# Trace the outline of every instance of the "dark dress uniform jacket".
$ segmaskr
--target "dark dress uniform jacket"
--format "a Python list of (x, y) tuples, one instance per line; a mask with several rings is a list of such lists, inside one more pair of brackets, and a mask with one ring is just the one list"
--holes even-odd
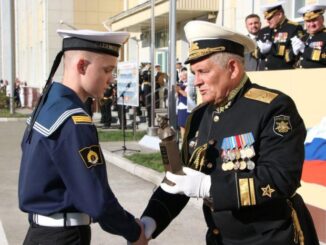
[(301, 68), (322, 68), (326, 67), (326, 28), (324, 28), (320, 31), (312, 35), (308, 34), (308, 33), (303, 36), (302, 41), (305, 42), (305, 48), (303, 54), (301, 54), (299, 66)]
[(274, 29), (269, 28), (268, 26), (261, 29), (258, 33), (258, 40), (265, 42), (268, 40), (272, 42), (272, 46), (270, 51), (265, 54), (260, 53), (258, 47), (256, 50), (257, 54), (255, 55), (260, 58), (259, 70), (270, 70), (289, 69), (293, 69), (297, 58), (291, 51), (292, 48), (290, 39), (295, 36), (302, 37), (303, 33), (303, 29), (302, 26), (295, 22), (290, 21), (286, 19), (276, 28)]
[[(291, 98), (281, 92), (268, 89), (252, 83), (248, 79), (236, 96), (227, 106), (217, 109), (213, 104), (202, 104), (192, 112), (187, 122), (185, 140), (183, 144), (182, 158), (185, 165), (211, 175), (211, 187), (210, 192), (212, 200), (204, 201), (203, 209), (206, 222), (209, 229), (206, 238), (207, 244), (241, 245), (264, 245), (268, 244), (289, 245), (299, 240), (298, 231), (303, 230), (303, 235), (307, 245), (318, 244), (311, 218), (300, 196), (294, 193), (300, 185), (300, 181), (304, 156), (304, 141), (306, 134), (305, 126)], [(184, 195), (177, 195), (169, 194), (158, 188), (153, 194), (143, 215), (152, 216), (158, 224), (153, 236), (157, 236), (182, 209), (189, 199)], [(225, 156), (225, 148), (240, 149), (250, 148), (254, 150), (254, 156), (246, 155), (232, 161)], [(248, 157), (256, 165), (241, 169), (234, 167), (237, 161), (249, 161)], [(293, 207), (302, 209), (296, 215), (300, 217), (298, 223), (293, 211)], [(242, 142), (236, 143), (240, 138)], [(227, 168), (225, 162), (229, 164)]]
[(90, 117), (85, 111), (83, 103), (71, 89), (59, 83), (53, 83), (47, 98), (34, 125), (31, 141), (27, 141), (27, 129), (22, 142), (22, 156), (19, 180), (19, 205), (21, 210), (30, 214), (30, 219), (32, 214), (51, 215), (56, 213), (73, 212), (86, 213), (105, 230), (111, 233), (124, 236), (128, 240), (133, 241), (137, 240), (140, 233), (140, 228), (134, 220), (134, 217), (122, 208), (108, 184), (106, 164), (98, 140), (97, 130)]

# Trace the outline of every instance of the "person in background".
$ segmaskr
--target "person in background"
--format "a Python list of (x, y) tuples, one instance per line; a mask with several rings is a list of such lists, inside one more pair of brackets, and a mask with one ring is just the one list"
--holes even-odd
[(303, 7), (298, 10), (298, 13), (303, 15), (303, 18), (305, 22), (306, 29), (306, 33), (301, 39), (296, 37), (291, 39), (292, 43), (292, 48), (295, 55), (300, 54), (300, 59), (298, 65), (299, 68), (322, 68), (326, 67), (326, 29), (324, 25), (324, 17), (323, 15), (326, 9), (326, 5), (312, 4), (314, 5), (308, 5)]
[(180, 129), (181, 136), (182, 140), (184, 135), (185, 129), (186, 121), (189, 114), (187, 108), (188, 110), (187, 103), (187, 70), (183, 70), (180, 74), (179, 77), (179, 81), (176, 86), (176, 91), (178, 99), (177, 108), (178, 113), (177, 117), (178, 125)]
[(112, 84), (110, 84), (106, 90), (105, 90), (103, 98), (101, 100), (101, 123), (103, 123), (103, 124), (102, 128), (105, 129), (111, 128), (112, 114), (111, 108), (113, 103), (114, 89), (114, 85)]
[(191, 198), (202, 198), (204, 217), (207, 224), (206, 245), (267, 245), (271, 244), (286, 245), (319, 244), (310, 214), (301, 197), (296, 192), (300, 185), (304, 156), (304, 144), (306, 129), (303, 121), (296, 108), (294, 101), (284, 93), (252, 83), (246, 73), (244, 67), (244, 53), (254, 51), (255, 43), (246, 36), (206, 21), (190, 21), (185, 26), (185, 34), (190, 45), (188, 58), (185, 63), (189, 65), (195, 77), (195, 84), (202, 97), (203, 103), (193, 110), (188, 118), (181, 153), (184, 174), (173, 174), (167, 170), (165, 178), (174, 183), (170, 185), (163, 181), (153, 194), (140, 220), (144, 223), (146, 237), (156, 238), (181, 211)]
[[(101, 98), (106, 88), (114, 78), (112, 73), (116, 68), (121, 45), (129, 39), (129, 32), (101, 32), (89, 30), (57, 30), (58, 34), (63, 38), (62, 50), (57, 54), (42, 95), (39, 102), (30, 118), (21, 143), (22, 155), (19, 176), (18, 196), (20, 209), (27, 214), (30, 225), (23, 245), (48, 244), (68, 245), (72, 244), (91, 245), (91, 223), (98, 223), (104, 231), (121, 236), (134, 244), (147, 244), (141, 223), (131, 214), (121, 206), (109, 185), (105, 160), (99, 143), (97, 130), (91, 118), (87, 112), (84, 104), (88, 97)], [(62, 82), (51, 82), (63, 56), (64, 68)]]
[[(255, 43), (256, 41), (258, 36), (258, 32), (259, 32), (261, 28), (261, 24), (260, 17), (256, 14), (251, 14), (247, 16), (245, 20), (246, 28), (248, 32), (248, 37), (250, 37)], [(258, 69), (258, 65), (259, 59), (257, 58), (257, 54), (254, 52), (250, 52), (252, 53), (245, 53), (245, 70), (248, 71), (255, 71)]]
[(303, 29), (301, 25), (295, 22), (289, 21), (286, 17), (282, 5), (284, 1), (279, 2), (270, 4), (262, 6), (261, 8), (264, 13), (264, 16), (268, 24), (269, 25), (261, 29), (258, 33), (258, 40), (257, 42), (258, 50), (256, 50), (257, 56), (260, 60), (259, 65), (259, 70), (271, 70), (290, 69), (294, 69), (297, 58), (292, 52), (291, 38), (296, 37), (301, 38), (303, 35)]

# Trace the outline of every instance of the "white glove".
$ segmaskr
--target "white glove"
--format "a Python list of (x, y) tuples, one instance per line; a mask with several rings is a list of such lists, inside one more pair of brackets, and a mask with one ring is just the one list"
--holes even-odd
[(305, 45), (297, 36), (293, 36), (295, 37), (291, 38), (291, 43), (293, 51), (293, 52), (296, 56), (299, 52), (303, 53), (304, 51)]
[(154, 232), (156, 228), (156, 221), (152, 218), (148, 216), (143, 216), (145, 217), (142, 217), (140, 221), (141, 221), (141, 222), (144, 226), (144, 230), (145, 236), (147, 239), (151, 239), (153, 231)]
[(170, 181), (174, 182), (176, 184), (172, 186), (162, 182), (160, 186), (165, 191), (172, 194), (184, 194), (189, 197), (202, 198), (209, 197), (210, 195), (211, 179), (209, 175), (204, 174), (200, 172), (187, 167), (183, 167), (183, 172), (187, 175), (177, 175), (170, 172), (166, 172), (166, 178)]
[(257, 41), (257, 45), (259, 48), (261, 53), (264, 54), (268, 53), (271, 50), (272, 44), (273, 43), (268, 40), (265, 42), (263, 42), (260, 40)]

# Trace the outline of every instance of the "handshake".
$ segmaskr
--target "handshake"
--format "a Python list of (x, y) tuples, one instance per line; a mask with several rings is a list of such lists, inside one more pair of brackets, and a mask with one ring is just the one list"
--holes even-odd
[[(211, 178), (210, 176), (200, 172), (187, 167), (183, 167), (182, 170), (185, 175), (174, 174), (168, 171), (166, 173), (166, 178), (169, 182), (173, 182), (175, 184), (171, 185), (165, 182), (161, 182), (160, 186), (164, 191), (173, 194), (183, 194), (189, 197), (200, 198), (206, 198), (210, 196)], [(156, 223), (154, 219), (147, 216), (143, 216), (140, 220), (141, 225), (147, 241), (151, 239), (152, 234), (156, 228)], [(143, 244), (138, 242), (132, 244)]]

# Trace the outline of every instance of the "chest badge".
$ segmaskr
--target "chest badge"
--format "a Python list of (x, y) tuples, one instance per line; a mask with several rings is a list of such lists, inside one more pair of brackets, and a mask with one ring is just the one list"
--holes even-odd
[(290, 116), (280, 115), (279, 116), (275, 116), (274, 119), (273, 131), (278, 135), (281, 136), (283, 136), (292, 130), (292, 127), (290, 121)]
[(270, 198), (272, 197), (272, 193), (275, 192), (275, 189), (272, 189), (269, 184), (265, 187), (262, 187), (261, 189), (263, 193), (262, 194), (263, 198), (265, 196), (271, 197)]

